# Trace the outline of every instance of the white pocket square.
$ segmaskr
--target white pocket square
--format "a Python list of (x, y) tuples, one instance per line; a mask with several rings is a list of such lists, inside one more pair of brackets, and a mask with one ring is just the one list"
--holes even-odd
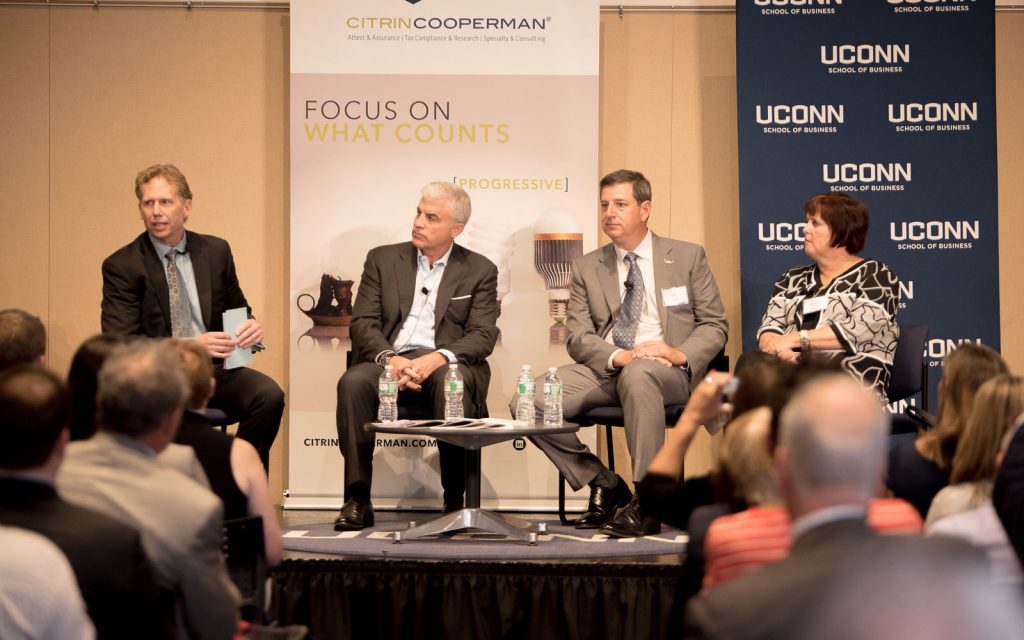
[(471, 294), (467, 294), (467, 295), (460, 296), (451, 298), (451, 301), (461, 300), (471, 298)]

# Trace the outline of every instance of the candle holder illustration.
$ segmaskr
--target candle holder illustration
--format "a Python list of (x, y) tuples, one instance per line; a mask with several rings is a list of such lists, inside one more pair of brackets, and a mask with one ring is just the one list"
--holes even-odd
[[(299, 295), (296, 300), (297, 307), (312, 320), (315, 326), (347, 326), (351, 323), (352, 311), (352, 289), (354, 284), (354, 280), (345, 280), (324, 273), (321, 277), (319, 299), (314, 300), (312, 294), (304, 293)], [(302, 302), (304, 298), (309, 298), (309, 308), (303, 308)]]
[(579, 223), (571, 214), (562, 210), (549, 210), (540, 216), (539, 220), (534, 226), (534, 265), (537, 272), (542, 278), (548, 295), (548, 315), (555, 321), (549, 332), (549, 337), (552, 343), (563, 343), (565, 339), (564, 322), (567, 316), (570, 290), (572, 261), (582, 255), (583, 238)]

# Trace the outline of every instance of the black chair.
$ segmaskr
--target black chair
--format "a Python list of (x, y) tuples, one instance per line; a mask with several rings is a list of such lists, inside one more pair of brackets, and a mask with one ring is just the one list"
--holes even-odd
[(238, 419), (233, 418), (223, 410), (216, 408), (208, 408), (205, 411), (205, 415), (211, 426), (219, 428), (226, 433), (229, 426), (238, 422)]
[(229, 520), (223, 522), (223, 539), (222, 548), (230, 577), (242, 595), (241, 611), (243, 619), (259, 624), (264, 624), (267, 571), (267, 564), (262, 519), (261, 515)]
[[(928, 367), (924, 354), (928, 337), (928, 325), (920, 324), (900, 325), (900, 334), (893, 360), (893, 366), (887, 390), (887, 398), (890, 403), (906, 399), (920, 392), (922, 399), (920, 410), (927, 410), (929, 400)], [(928, 420), (912, 413), (895, 413), (891, 417), (893, 435), (916, 433), (919, 427), (929, 428)]]
[[(568, 422), (586, 426), (604, 425), (608, 456), (608, 467), (611, 471), (615, 471), (614, 449), (612, 441), (612, 427), (624, 427), (624, 415), (621, 406), (617, 405), (594, 407), (581, 415), (566, 418)], [(665, 427), (673, 427), (677, 423), (685, 408), (685, 404), (673, 404), (665, 406)], [(559, 519), (564, 526), (569, 524), (565, 509), (566, 480), (563, 475), (559, 472)], [(707, 369), (728, 372), (730, 368), (730, 359), (722, 349), (712, 360)]]

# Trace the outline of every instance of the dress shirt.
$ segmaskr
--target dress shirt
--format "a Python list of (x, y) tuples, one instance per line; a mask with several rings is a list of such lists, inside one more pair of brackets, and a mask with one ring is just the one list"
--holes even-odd
[[(417, 269), (413, 300), (409, 312), (395, 340), (395, 351), (399, 353), (407, 352), (417, 349), (436, 349), (435, 330), (436, 323), (435, 312), (437, 293), (445, 267), (452, 251), (453, 243), (444, 254), (432, 265), (421, 251), (417, 248)], [(444, 355), (451, 364), (458, 360), (451, 351), (444, 349), (437, 350)]]
[(186, 231), (179, 242), (172, 247), (161, 242), (149, 235), (149, 238), (161, 262), (166, 279), (167, 260), (165, 255), (172, 250), (177, 250), (179, 254), (174, 261), (181, 277), (181, 284), (187, 293), (191, 309), (193, 336), (197, 337), (207, 332), (202, 319), (202, 312), (198, 296), (195, 274), (189, 253), (185, 252), (187, 236)]
[[(649, 230), (641, 242), (632, 252), (638, 257), (636, 263), (640, 270), (644, 285), (643, 309), (638, 324), (634, 342), (663, 341), (664, 334), (661, 326), (657, 303), (653, 264), (653, 250), (651, 233)], [(625, 282), (628, 278), (629, 266), (624, 257), (630, 252), (614, 244), (618, 274), (619, 298), (621, 304), (626, 292)], [(607, 342), (614, 345), (614, 325), (605, 338)], [(620, 348), (609, 357), (607, 368), (614, 369), (612, 363)]]
[(809, 531), (829, 523), (841, 520), (865, 520), (867, 516), (867, 507), (863, 504), (843, 504), (817, 510), (794, 520), (791, 527), (792, 539), (795, 540)]

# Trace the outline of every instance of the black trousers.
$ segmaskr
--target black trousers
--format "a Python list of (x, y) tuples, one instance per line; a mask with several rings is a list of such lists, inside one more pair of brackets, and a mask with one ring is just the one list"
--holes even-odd
[[(337, 385), (337, 404), (336, 417), (340, 448), (345, 462), (345, 499), (369, 499), (372, 482), (372, 463), (375, 434), (366, 431), (363, 425), (376, 420), (378, 407), (377, 382), (384, 368), (371, 361), (351, 366), (342, 376)], [(438, 445), (444, 504), (455, 506), (462, 505), (465, 486), (465, 449), (439, 440)], [(445, 405), (443, 381), (449, 367), (441, 366), (424, 382), (422, 391), (403, 390), (399, 394), (398, 402), (401, 407), (416, 405), (428, 408), (432, 417), (443, 418)], [(459, 369), (464, 381), (463, 407), (466, 417), (480, 417), (474, 399), (483, 375), (488, 374), (475, 368), (460, 365)], [(414, 357), (419, 354), (414, 352), (405, 356)]]
[(285, 403), (283, 391), (275, 381), (259, 371), (244, 367), (228, 370), (218, 365), (214, 373), (216, 384), (215, 394), (208, 406), (220, 409), (239, 422), (237, 436), (251, 443), (257, 450), (265, 469), (269, 469), (269, 453), (278, 433)]

